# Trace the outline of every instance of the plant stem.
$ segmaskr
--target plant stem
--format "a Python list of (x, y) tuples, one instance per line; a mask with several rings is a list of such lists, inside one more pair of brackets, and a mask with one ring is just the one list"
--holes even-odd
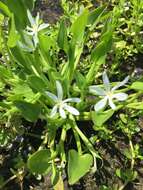
[(135, 168), (134, 167), (135, 160), (134, 159), (135, 157), (133, 145), (131, 140), (129, 140), (129, 142), (131, 150), (132, 157), (131, 162), (131, 169)]
[(60, 146), (60, 152), (62, 163), (66, 162), (66, 157), (64, 149), (64, 142), (66, 138), (66, 129), (67, 128), (63, 127), (61, 135), (60, 144), (59, 142)]
[(39, 135), (28, 132), (23, 133), (28, 136), (34, 137), (40, 139), (41, 139), (41, 136)]
[(18, 176), (14, 175), (12, 176), (7, 180), (0, 186), (0, 189), (4, 189), (2, 188), (9, 183), (9, 182), (13, 180)]
[(118, 190), (123, 190), (129, 182), (127, 180), (121, 187), (120, 186)]
[(82, 150), (79, 136), (73, 128), (73, 130), (74, 134), (77, 146), (78, 152), (81, 156), (82, 154)]

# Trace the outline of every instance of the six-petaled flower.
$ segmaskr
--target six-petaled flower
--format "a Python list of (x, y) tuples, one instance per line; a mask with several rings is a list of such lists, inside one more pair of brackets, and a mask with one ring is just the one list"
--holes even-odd
[(33, 18), (30, 12), (31, 11), (27, 11), (27, 13), (31, 26), (32, 27), (27, 26), (27, 34), (33, 37), (34, 45), (36, 46), (38, 42), (38, 32), (48, 27), (49, 25), (50, 24), (46, 24), (44, 23), (40, 24), (39, 12), (34, 20), (34, 18)]
[(60, 116), (64, 119), (66, 118), (66, 111), (74, 115), (79, 115), (79, 111), (75, 108), (67, 104), (70, 103), (74, 102), (79, 104), (80, 100), (79, 98), (68, 98), (63, 100), (63, 89), (61, 83), (58, 81), (56, 81), (56, 83), (57, 95), (54, 94), (48, 91), (46, 91), (46, 93), (51, 99), (54, 103), (55, 104), (53, 108), (52, 109), (50, 116), (50, 117), (54, 117), (59, 111)]
[(113, 99), (117, 99), (119, 101), (123, 101), (127, 99), (128, 95), (125, 93), (121, 92), (117, 93), (116, 90), (127, 83), (129, 78), (130, 77), (126, 77), (123, 81), (118, 83), (118, 84), (113, 87), (111, 87), (111, 85), (107, 75), (106, 72), (103, 72), (102, 79), (103, 77), (103, 88), (100, 87), (96, 85), (90, 86), (89, 89), (90, 93), (94, 94), (95, 95), (101, 96), (102, 99), (94, 105), (95, 112), (96, 111), (98, 111), (104, 108), (107, 104), (108, 103), (110, 107), (114, 110), (116, 109), (116, 107), (113, 101)]

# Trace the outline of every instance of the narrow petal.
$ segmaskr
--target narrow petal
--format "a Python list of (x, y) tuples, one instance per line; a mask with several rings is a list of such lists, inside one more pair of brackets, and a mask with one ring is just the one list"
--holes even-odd
[(58, 81), (56, 81), (57, 95), (59, 100), (62, 100), (63, 98), (63, 91), (61, 83)]
[(33, 32), (33, 28), (28, 26), (27, 25), (26, 30), (28, 30), (29, 33), (30, 31)]
[(128, 98), (128, 94), (124, 93), (117, 93), (113, 95), (113, 98), (115, 98), (120, 101), (123, 101), (127, 99)]
[(54, 117), (56, 115), (58, 107), (56, 106), (58, 105), (55, 105), (52, 110), (50, 114), (50, 117)]
[(64, 119), (66, 119), (66, 114), (63, 108), (64, 107), (60, 107), (59, 110), (60, 116)]
[(64, 104), (64, 109), (68, 111), (70, 113), (74, 115), (79, 115), (80, 114), (78, 110), (73, 107), (66, 104)]
[(122, 86), (123, 86), (128, 82), (129, 78), (129, 76), (127, 76), (123, 81), (118, 83), (115, 87), (112, 88), (112, 92), (113, 91), (121, 87)]
[(89, 87), (89, 92), (94, 94), (97, 95), (101, 96), (105, 96), (106, 93), (105, 92), (101, 87), (94, 85)]
[(57, 96), (50, 92), (47, 91), (45, 92), (47, 96), (48, 96), (55, 102), (59, 101), (58, 100)]
[(39, 21), (40, 15), (39, 17), (39, 13), (38, 11), (35, 21), (36, 19), (36, 23), (37, 27), (39, 25)]
[(32, 27), (35, 23), (35, 21), (31, 14), (29, 10), (27, 10), (27, 15), (31, 25)]
[(38, 36), (36, 32), (33, 36), (33, 39), (35, 46), (37, 45), (39, 40), (38, 41)]
[(42, 30), (48, 27), (50, 25), (48, 24), (42, 23), (44, 24), (42, 24), (38, 27), (38, 31)]
[(107, 97), (104, 98), (98, 102), (96, 103), (94, 107), (95, 111), (98, 111), (102, 109), (106, 106), (107, 102)]
[(69, 102), (73, 102), (77, 103), (81, 102), (80, 98), (68, 98), (64, 100), (63, 99), (63, 103)]
[(116, 109), (116, 107), (111, 98), (108, 98), (110, 107), (114, 110)]
[(110, 91), (110, 82), (106, 72), (104, 71), (102, 76), (104, 87), (106, 90), (106, 91)]

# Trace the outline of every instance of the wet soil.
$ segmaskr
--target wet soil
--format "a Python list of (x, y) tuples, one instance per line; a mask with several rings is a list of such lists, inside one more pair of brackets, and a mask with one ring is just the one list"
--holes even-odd
[(60, 0), (39, 0), (36, 2), (36, 6), (34, 12), (36, 15), (36, 12), (40, 12), (41, 17), (44, 21), (52, 24), (57, 22), (60, 18), (60, 17), (63, 13), (62, 6), (61, 8)]

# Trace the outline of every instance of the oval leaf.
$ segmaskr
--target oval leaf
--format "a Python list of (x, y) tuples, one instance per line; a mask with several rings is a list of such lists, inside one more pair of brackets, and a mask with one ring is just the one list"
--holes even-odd
[(73, 184), (75, 183), (89, 171), (91, 166), (93, 163), (93, 157), (89, 154), (80, 155), (74, 150), (70, 150), (68, 156), (68, 172), (69, 184)]
[(96, 126), (100, 127), (101, 126), (114, 114), (114, 110), (110, 110), (112, 109), (102, 112), (92, 112), (92, 119), (95, 125)]
[(143, 82), (135, 81), (137, 82), (135, 82), (131, 85), (131, 89), (142, 91), (143, 91)]
[(28, 103), (30, 102), (20, 101), (15, 101), (14, 104), (21, 112), (24, 118), (29, 121), (32, 122), (36, 121), (38, 118), (41, 111), (41, 109), (40, 105), (36, 104)]
[(28, 161), (27, 165), (29, 169), (30, 169), (32, 173), (41, 174), (46, 174), (50, 171), (50, 167), (51, 163), (50, 165), (51, 156), (50, 151), (46, 149), (42, 149), (44, 150), (40, 150), (36, 152), (32, 155), (30, 157), (28, 160)]

